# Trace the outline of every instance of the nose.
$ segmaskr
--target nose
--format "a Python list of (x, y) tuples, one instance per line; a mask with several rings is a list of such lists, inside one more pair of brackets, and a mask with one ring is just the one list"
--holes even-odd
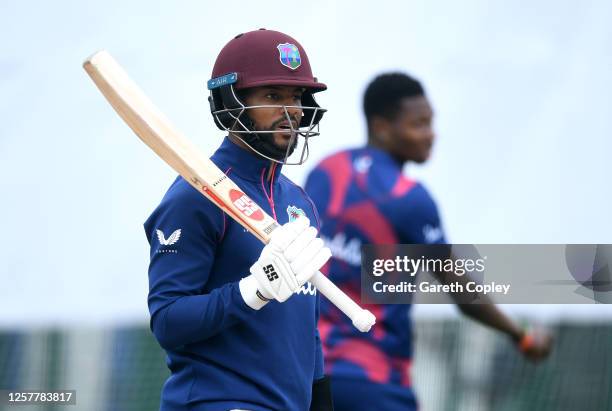
[(288, 107), (287, 110), (288, 113), (290, 118), (299, 120), (302, 116), (302, 109), (295, 107)]
[[(302, 116), (302, 109), (298, 107), (296, 107), (296, 102), (292, 99), (288, 99), (282, 102), (283, 106), (285, 106), (288, 114), (291, 119), (295, 119), (300, 120)], [(280, 109), (283, 111), (283, 116), (284, 114), (284, 109)]]

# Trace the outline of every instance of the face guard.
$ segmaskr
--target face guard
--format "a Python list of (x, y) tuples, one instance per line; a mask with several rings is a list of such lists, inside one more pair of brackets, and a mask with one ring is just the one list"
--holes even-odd
[[(327, 86), (314, 78), (307, 54), (299, 42), (286, 34), (272, 30), (260, 29), (237, 35), (225, 45), (217, 57), (208, 83), (210, 108), (215, 122), (219, 128), (240, 139), (259, 155), (272, 161), (285, 164), (301, 164), (307, 159), (309, 138), (319, 134), (318, 124), (326, 110), (320, 108), (313, 97), (314, 93), (325, 90)], [(239, 97), (242, 90), (263, 86), (288, 86), (299, 87), (305, 90), (302, 96), (301, 106), (246, 106)], [(280, 108), (284, 116), (267, 130), (257, 129), (252, 117), (255, 109)], [(274, 144), (274, 133), (290, 135), (287, 148), (281, 149)], [(302, 110), (302, 118), (289, 118), (296, 107)], [(292, 162), (288, 162), (288, 158), (294, 153), (299, 153), (299, 158)], [(282, 122), (289, 127), (285, 130), (276, 128)]]
[[(317, 104), (311, 92), (307, 89), (302, 96), (303, 105), (298, 106), (266, 105), (245, 106), (235, 92), (234, 85), (238, 78), (237, 72), (226, 75), (208, 81), (208, 87), (210, 91), (209, 101), (212, 114), (216, 124), (220, 129), (232, 134), (238, 138), (259, 155), (274, 162), (289, 165), (299, 165), (304, 163), (309, 155), (309, 139), (319, 135), (319, 122), (326, 111)], [(272, 124), (284, 123), (288, 126), (287, 131), (291, 136), (286, 149), (281, 149), (274, 144), (274, 133), (283, 133), (279, 129), (257, 130), (253, 121), (246, 111), (261, 109), (263, 108), (283, 108), (284, 118)], [(302, 113), (302, 119), (290, 118), (289, 109), (300, 109)], [(289, 157), (295, 152), (300, 154), (294, 161), (289, 161)]]

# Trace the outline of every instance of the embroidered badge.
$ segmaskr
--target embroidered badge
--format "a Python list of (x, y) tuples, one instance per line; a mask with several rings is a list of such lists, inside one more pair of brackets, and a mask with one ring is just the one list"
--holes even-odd
[(294, 44), (288, 43), (283, 43), (276, 46), (279, 52), (279, 57), (281, 64), (293, 70), (297, 69), (301, 64), (301, 59), (300, 55), (299, 50)]
[(300, 216), (306, 216), (305, 212), (301, 209), (296, 207), (297, 206), (288, 206), (287, 209), (287, 213), (289, 218), (289, 222), (296, 220)]

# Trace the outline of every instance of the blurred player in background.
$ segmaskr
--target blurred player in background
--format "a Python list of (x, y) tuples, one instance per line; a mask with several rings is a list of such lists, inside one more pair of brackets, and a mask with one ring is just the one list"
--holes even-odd
[[(368, 141), (364, 147), (342, 151), (325, 158), (308, 176), (305, 188), (315, 203), (321, 218), (321, 236), (332, 250), (333, 256), (325, 269), (330, 278), (349, 295), (358, 300), (360, 293), (360, 246), (367, 243), (392, 244), (434, 244), (446, 241), (436, 204), (423, 185), (404, 175), (401, 170), (407, 162), (423, 163), (429, 158), (435, 137), (432, 126), (433, 110), (422, 86), (417, 80), (403, 73), (385, 73), (375, 78), (366, 88), (363, 104), (368, 130)], [(410, 318), (410, 305), (371, 305), (367, 307), (378, 317), (377, 325), (367, 335), (356, 332), (349, 321), (332, 305), (322, 300), (319, 328), (324, 347), (327, 374), (331, 377), (335, 411), (378, 411), (415, 410), (417, 405), (410, 378), (412, 358), (412, 328)], [(550, 337), (536, 338), (526, 333), (492, 304), (458, 305), (462, 313), (509, 336), (526, 358), (536, 360), (546, 357), (550, 349)]]
[[(244, 192), (282, 225), (273, 232), (270, 243), (266, 246), (180, 177), (173, 183), (157, 208), (145, 223), (146, 234), (151, 247), (149, 273), (149, 306), (152, 332), (167, 353), (167, 363), (171, 373), (162, 390), (161, 410), (224, 411), (236, 409), (253, 411), (294, 410), (330, 411), (332, 406), (329, 385), (323, 374), (323, 359), (317, 327), (319, 296), (308, 280), (329, 259), (330, 252), (308, 220), (317, 221), (314, 206), (304, 191), (281, 174), (281, 168), (295, 150), (301, 165), (306, 147), (296, 151), (298, 136), (310, 138), (323, 113), (312, 95), (327, 88), (314, 78), (305, 51), (296, 40), (282, 33), (261, 29), (236, 36), (219, 53), (209, 82), (211, 110), (217, 126), (229, 134), (211, 158)], [(241, 202), (246, 214), (250, 204)]]

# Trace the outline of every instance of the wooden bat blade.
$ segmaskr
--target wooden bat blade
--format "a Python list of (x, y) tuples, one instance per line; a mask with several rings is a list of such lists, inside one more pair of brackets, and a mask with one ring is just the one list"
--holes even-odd
[[(196, 189), (204, 194), (261, 240), (265, 242), (266, 238), (260, 233), (271, 233), (278, 224), (262, 210), (254, 215), (261, 218), (257, 220), (244, 214), (241, 206), (249, 201), (242, 198), (243, 194), (210, 159), (202, 155), (200, 150), (178, 131), (132, 80), (108, 52), (102, 51), (93, 55), (84, 62), (83, 66), (94, 82), (115, 110), (141, 140)], [(234, 198), (232, 204), (225, 200), (231, 193)], [(232, 206), (235, 201), (237, 206)]]
[[(198, 148), (172, 126), (169, 121), (130, 78), (127, 74), (108, 52), (100, 51), (87, 59), (82, 65), (107, 100), (138, 137), (188, 182), (263, 242), (268, 244), (272, 231), (279, 226), (274, 219), (270, 216), (253, 201), (208, 158), (201, 153)], [(321, 273), (317, 273), (310, 280), (315, 287), (350, 318), (355, 326), (362, 331), (368, 331), (375, 322), (375, 317), (368, 311), (360, 307)]]

